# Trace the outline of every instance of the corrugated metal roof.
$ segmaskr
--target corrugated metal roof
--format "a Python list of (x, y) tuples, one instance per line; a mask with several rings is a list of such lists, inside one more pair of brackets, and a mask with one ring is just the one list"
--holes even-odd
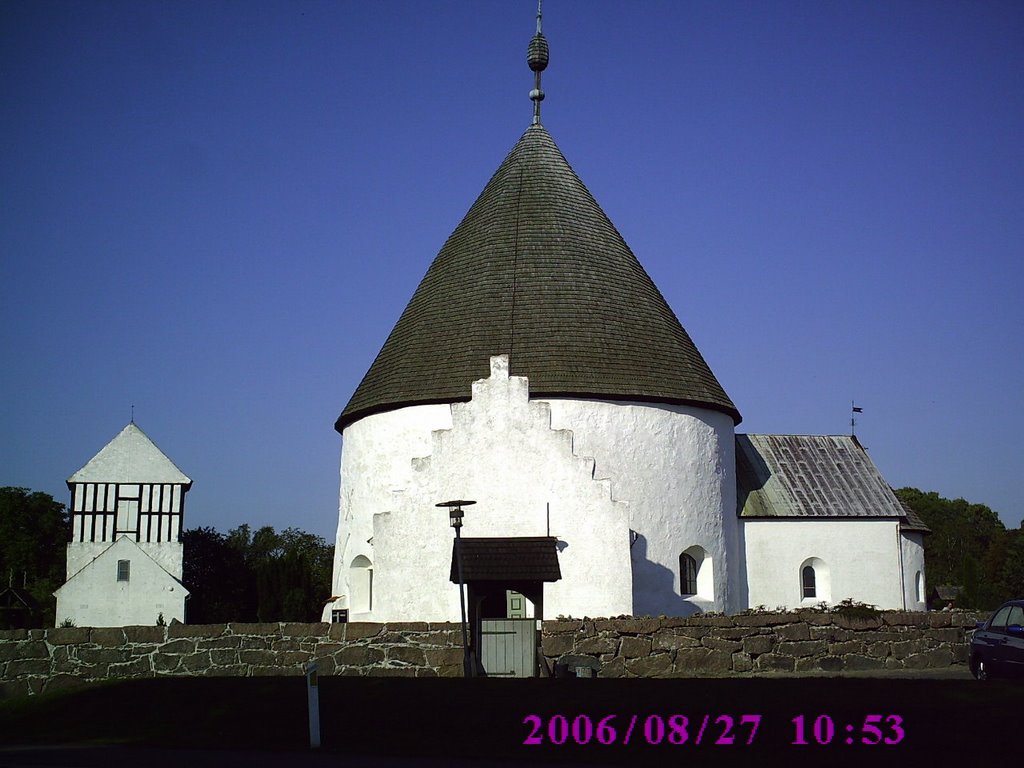
[[(460, 538), (463, 560), (463, 582), (478, 581), (538, 581), (551, 582), (561, 579), (556, 546), (556, 537), (517, 537), (513, 538)], [(453, 583), (458, 583), (456, 559), (456, 544), (453, 540), (453, 549), (450, 578)]]
[(736, 434), (736, 455), (739, 513), (741, 517), (884, 517), (901, 519), (903, 530), (928, 531), (922, 521), (901, 503), (854, 436), (781, 435), (754, 435)]
[(472, 382), (489, 376), (489, 357), (500, 354), (510, 355), (510, 375), (529, 377), (531, 397), (574, 396), (693, 405), (724, 412), (739, 423), (740, 415), (654, 283), (541, 125), (534, 125), (525, 132), (436, 257), (384, 345), (335, 424), (338, 431), (363, 416), (408, 405), (470, 400)]

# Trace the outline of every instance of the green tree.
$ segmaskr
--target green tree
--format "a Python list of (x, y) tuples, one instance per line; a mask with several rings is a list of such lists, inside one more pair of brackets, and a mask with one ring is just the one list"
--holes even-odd
[(931, 530), (931, 534), (924, 537), (926, 568), (926, 584), (929, 594), (937, 585), (952, 584), (963, 588), (957, 604), (962, 607), (991, 608), (1012, 596), (1012, 569), (1009, 533), (995, 512), (985, 505), (971, 503), (961, 498), (949, 500), (934, 492), (924, 492), (915, 488), (901, 488), (895, 492), (902, 500), (913, 508)]
[(0, 491), (0, 576), (3, 580), (0, 589), (10, 586), (24, 587), (42, 609), (34, 623), (38, 626), (54, 626), (56, 601), (52, 593), (64, 583), (66, 575), (66, 547), (71, 535), (70, 522), (64, 505), (48, 494), (17, 487), (2, 487)]

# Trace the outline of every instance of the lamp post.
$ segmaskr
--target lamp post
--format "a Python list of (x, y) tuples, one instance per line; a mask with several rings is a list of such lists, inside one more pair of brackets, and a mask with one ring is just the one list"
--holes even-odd
[(455, 535), (456, 543), (455, 547), (461, 617), (461, 625), (464, 654), (464, 677), (468, 678), (472, 676), (472, 668), (467, 637), (467, 622), (462, 564), (461, 543), (460, 531), (462, 526), (462, 519), (464, 515), (463, 506), (468, 506), (477, 503), (472, 500), (453, 500), (436, 504), (436, 507), (448, 507), (451, 527), (455, 529)]

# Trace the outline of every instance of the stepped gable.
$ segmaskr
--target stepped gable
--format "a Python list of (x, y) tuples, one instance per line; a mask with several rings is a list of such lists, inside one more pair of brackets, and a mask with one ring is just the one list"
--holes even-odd
[(386, 342), (334, 426), (338, 430), (367, 415), (415, 404), (469, 401), (472, 381), (488, 377), (491, 355), (509, 354), (511, 375), (528, 377), (531, 397), (573, 397), (688, 405), (724, 412), (737, 423), (742, 418), (655, 285), (541, 124), (527, 129), (438, 254)]

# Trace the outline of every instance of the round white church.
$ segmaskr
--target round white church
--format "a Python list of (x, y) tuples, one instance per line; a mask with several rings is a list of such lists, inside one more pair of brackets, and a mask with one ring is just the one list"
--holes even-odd
[(334, 426), (343, 435), (340, 505), (331, 601), (324, 607), (324, 621), (458, 621), (459, 591), (453, 583), (453, 533), (440, 501), (471, 498), (462, 529), (472, 612), (478, 617), (668, 615), (836, 603), (847, 597), (884, 608), (924, 610), (923, 524), (901, 504), (853, 436), (737, 435), (740, 414), (647, 273), (539, 122), (540, 74), (546, 64), (547, 44), (538, 30), (529, 50), (536, 81), (534, 119), (442, 248)]

